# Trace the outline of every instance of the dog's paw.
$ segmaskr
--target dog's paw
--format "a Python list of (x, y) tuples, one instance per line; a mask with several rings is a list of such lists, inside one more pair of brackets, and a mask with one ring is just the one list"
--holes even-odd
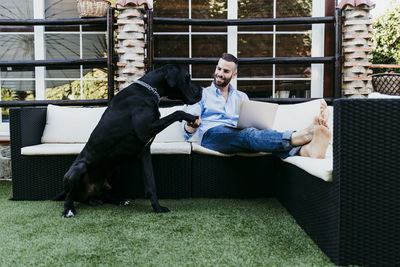
[(170, 210), (166, 207), (159, 206), (156, 210), (155, 208), (154, 211), (156, 213), (163, 213), (170, 212)]
[(190, 123), (192, 123), (196, 121), (199, 117), (200, 116), (193, 115), (186, 113), (186, 118), (184, 118), (184, 120)]
[(75, 212), (74, 212), (71, 210), (65, 210), (62, 215), (62, 217), (66, 218), (70, 218), (75, 216)]
[(126, 200), (124, 201), (123, 201), (118, 205), (123, 206), (129, 206), (131, 204), (130, 200)]

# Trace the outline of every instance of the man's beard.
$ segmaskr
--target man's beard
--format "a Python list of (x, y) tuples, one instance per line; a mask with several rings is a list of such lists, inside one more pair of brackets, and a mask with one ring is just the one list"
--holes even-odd
[(221, 83), (217, 83), (216, 78), (217, 80), (217, 76), (218, 75), (214, 74), (214, 83), (216, 86), (223, 87), (227, 86), (230, 82), (231, 81), (231, 77), (230, 77), (226, 79), (222, 79), (222, 82)]

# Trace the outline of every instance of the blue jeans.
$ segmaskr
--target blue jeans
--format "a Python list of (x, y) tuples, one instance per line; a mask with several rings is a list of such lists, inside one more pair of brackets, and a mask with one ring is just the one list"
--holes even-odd
[(261, 130), (254, 128), (237, 129), (225, 126), (225, 124), (208, 129), (203, 136), (201, 143), (203, 147), (223, 153), (230, 154), (240, 152), (248, 152), (252, 153), (257, 152), (269, 152), (278, 155), (283, 158), (296, 155), (302, 146), (293, 147), (290, 143), (290, 141), (293, 131), (279, 132), (269, 129)]

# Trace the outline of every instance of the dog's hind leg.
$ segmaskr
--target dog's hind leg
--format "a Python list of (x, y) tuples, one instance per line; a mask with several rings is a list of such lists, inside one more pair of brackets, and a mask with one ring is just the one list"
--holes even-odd
[(146, 147), (140, 158), (142, 167), (144, 183), (145, 188), (146, 196), (150, 198), (150, 201), (153, 208), (154, 212), (158, 213), (169, 212), (169, 208), (160, 206), (156, 192), (156, 187), (151, 158), (150, 149), (149, 147)]

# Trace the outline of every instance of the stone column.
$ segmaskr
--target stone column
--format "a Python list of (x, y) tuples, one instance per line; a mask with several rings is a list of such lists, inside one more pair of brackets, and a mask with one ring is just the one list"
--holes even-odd
[(10, 146), (4, 145), (0, 145), (0, 180), (10, 180), (12, 175), (11, 174), (11, 157)]
[(145, 23), (144, 23), (146, 8), (150, 8), (149, 4), (142, 0), (141, 1), (127, 0), (119, 0), (116, 6), (118, 11), (117, 22), (118, 26), (117, 33), (117, 42), (116, 46), (119, 59), (117, 63), (118, 70), (117, 71), (117, 85), (120, 91), (121, 90), (137, 80), (145, 74), (145, 66), (144, 62), (145, 58)]
[(342, 0), (338, 7), (342, 9), (343, 21), (343, 42), (342, 42), (344, 58), (342, 73), (343, 71), (342, 95), (345, 97), (367, 97), (372, 91), (371, 77), (369, 75), (373, 71), (368, 69), (371, 64), (369, 61), (373, 56), (368, 53), (372, 51), (372, 44), (371, 40), (372, 36), (371, 32), (372, 30), (371, 26), (372, 22), (370, 11), (374, 6), (374, 4), (368, 0)]

